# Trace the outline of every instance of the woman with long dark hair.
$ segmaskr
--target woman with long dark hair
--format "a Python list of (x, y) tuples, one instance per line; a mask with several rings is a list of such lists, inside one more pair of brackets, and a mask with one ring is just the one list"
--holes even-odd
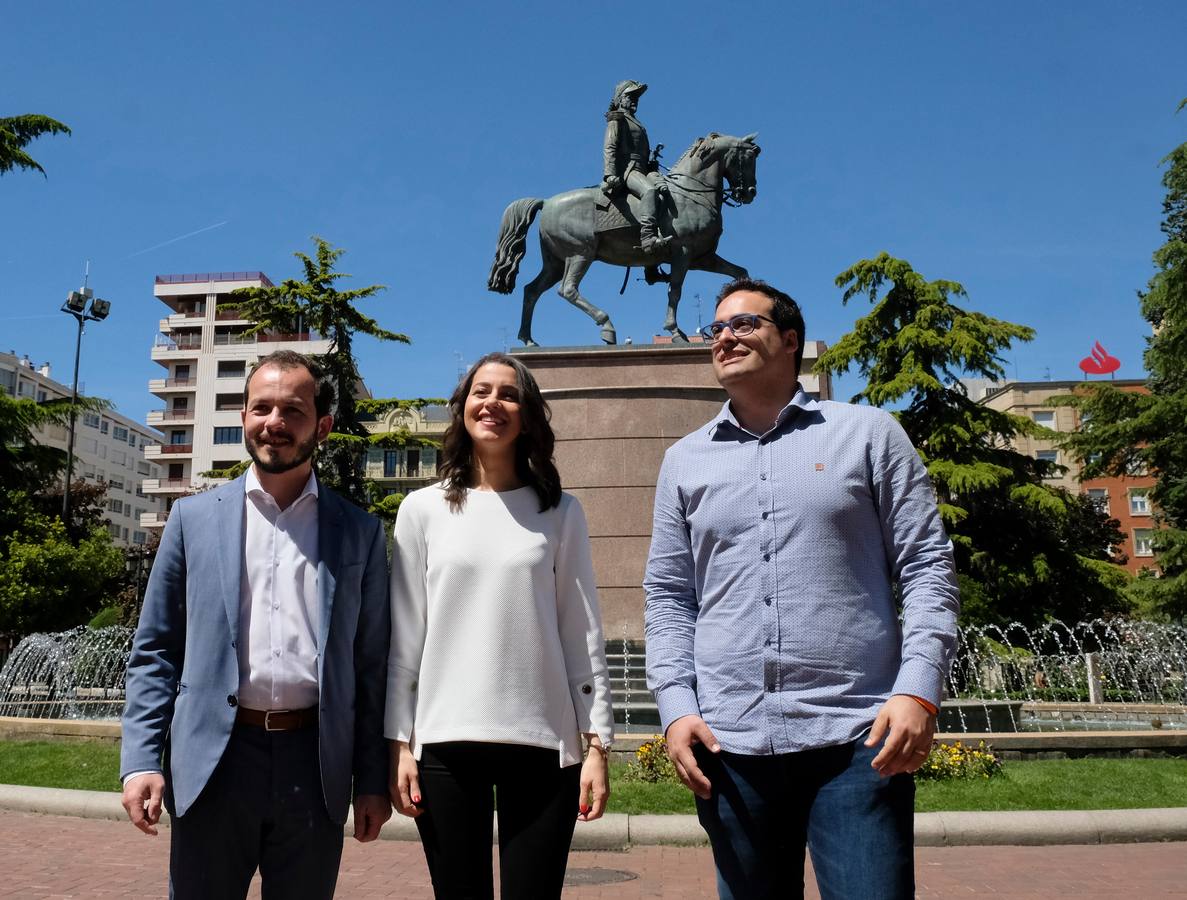
[(398, 812), (416, 818), (437, 897), (493, 897), (492, 816), (497, 796), (502, 897), (560, 897), (574, 822), (600, 818), (609, 794), (607, 756), (613, 725), (608, 674), (586, 522), (579, 501), (563, 492), (553, 458), (554, 439), (547, 406), (531, 373), (514, 357), (493, 352), (473, 365), (450, 399), (451, 422), (444, 439), (441, 482), (410, 494), (401, 506), (396, 526), (392, 573), (392, 637), (385, 732), (392, 744), (391, 797)]

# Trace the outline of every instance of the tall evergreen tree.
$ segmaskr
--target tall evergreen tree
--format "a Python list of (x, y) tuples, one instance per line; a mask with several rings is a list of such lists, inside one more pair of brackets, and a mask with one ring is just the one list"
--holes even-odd
[(1107, 562), (1107, 548), (1120, 542), (1121, 534), (1088, 503), (1044, 481), (1056, 467), (1012, 449), (1019, 436), (1049, 437), (1054, 434), (1028, 418), (995, 410), (970, 399), (960, 377), (1004, 378), (1001, 355), (1015, 340), (1030, 341), (1034, 330), (961, 308), (953, 300), (968, 297), (960, 283), (944, 280), (928, 281), (906, 262), (883, 253), (874, 259), (862, 260), (836, 277), (845, 302), (864, 293), (874, 308), (820, 358), (816, 370), (839, 374), (856, 365), (867, 384), (851, 401), (892, 408), (922, 457), (936, 491), (940, 512), (954, 544), (962, 589), (963, 619), (975, 622), (1038, 622), (1048, 615), (1072, 620), (1119, 609), (1118, 589), (1126, 577)]
[(25, 147), (34, 139), (44, 134), (71, 133), (70, 127), (47, 116), (35, 114), (27, 114), (13, 117), (0, 117), (0, 174), (19, 168), (36, 170), (45, 175), (43, 167), (25, 151)]
[(1155, 609), (1172, 616), (1187, 617), (1187, 141), (1171, 151), (1163, 160), (1165, 194), (1161, 227), (1166, 239), (1153, 255), (1156, 271), (1144, 292), (1139, 292), (1142, 314), (1152, 327), (1144, 357), (1149, 394), (1125, 392), (1105, 382), (1091, 383), (1066, 402), (1078, 408), (1085, 423), (1080, 432), (1066, 438), (1063, 445), (1085, 461), (1084, 477), (1125, 474), (1137, 470), (1147, 470), (1158, 478), (1151, 492), (1155, 529), (1152, 544), (1161, 578), (1139, 582), (1142, 592)]
[(355, 392), (361, 380), (353, 353), (354, 336), (361, 333), (383, 341), (411, 343), (406, 335), (387, 330), (355, 307), (356, 302), (374, 295), (386, 287), (381, 284), (340, 292), (335, 283), (351, 275), (333, 271), (337, 260), (346, 251), (334, 247), (320, 237), (313, 236), (316, 246), (315, 259), (299, 251), (294, 254), (302, 262), (306, 280), (289, 279), (276, 286), (246, 288), (233, 292), (233, 304), (244, 317), (256, 323), (248, 333), (289, 333), (313, 331), (330, 341), (330, 348), (319, 359), (335, 389), (336, 403), (334, 430), (318, 455), (316, 462), (318, 474), (326, 483), (364, 509), (369, 505), (363, 470), (369, 435), (360, 420)]

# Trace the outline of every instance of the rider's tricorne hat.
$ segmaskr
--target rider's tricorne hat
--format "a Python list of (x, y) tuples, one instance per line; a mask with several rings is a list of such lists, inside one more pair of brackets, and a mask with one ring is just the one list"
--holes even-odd
[(632, 94), (636, 96), (640, 96), (647, 90), (648, 86), (646, 83), (642, 83), (632, 80), (625, 80), (618, 83), (615, 90), (614, 97), (614, 103), (617, 104), (623, 96)]

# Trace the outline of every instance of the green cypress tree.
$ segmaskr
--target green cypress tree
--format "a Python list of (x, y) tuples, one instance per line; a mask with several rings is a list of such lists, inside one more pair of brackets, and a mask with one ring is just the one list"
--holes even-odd
[(1016, 340), (1032, 340), (1033, 329), (962, 308), (953, 301), (968, 297), (960, 283), (944, 280), (928, 281), (907, 262), (884, 253), (873, 259), (862, 260), (836, 277), (845, 302), (864, 293), (874, 308), (820, 358), (816, 370), (839, 374), (856, 365), (867, 384), (851, 401), (892, 408), (923, 459), (934, 486), (941, 515), (953, 541), (962, 591), (962, 617), (965, 621), (1033, 624), (1051, 616), (1075, 621), (1084, 616), (1118, 611), (1122, 604), (1118, 591), (1127, 577), (1108, 562), (1108, 548), (1122, 540), (1118, 531), (1086, 501), (1044, 481), (1057, 467), (1014, 450), (1012, 444), (1019, 436), (1051, 437), (1054, 433), (1025, 417), (996, 410), (970, 399), (960, 377), (982, 377), (997, 381), (1004, 377), (1001, 354)]
[(1166, 187), (1161, 228), (1167, 240), (1153, 254), (1156, 271), (1144, 292), (1139, 292), (1142, 314), (1152, 327), (1144, 357), (1149, 394), (1124, 392), (1105, 382), (1093, 383), (1064, 402), (1079, 409), (1085, 422), (1080, 432), (1064, 438), (1064, 447), (1085, 461), (1084, 477), (1118, 475), (1144, 469), (1158, 477), (1151, 496), (1156, 527), (1152, 543), (1161, 577), (1136, 581), (1136, 593), (1153, 611), (1176, 617), (1187, 616), (1187, 143), (1182, 143), (1165, 157), (1162, 184)]

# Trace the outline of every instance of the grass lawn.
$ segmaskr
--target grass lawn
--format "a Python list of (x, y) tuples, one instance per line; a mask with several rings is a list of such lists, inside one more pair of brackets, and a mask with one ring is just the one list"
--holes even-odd
[(121, 791), (119, 777), (119, 746), (118, 742), (81, 741), (48, 742), (44, 741), (0, 741), (0, 783), (34, 786), (109, 791)]
[[(915, 809), (920, 812), (966, 810), (1060, 810), (1165, 807), (1187, 807), (1187, 759), (1084, 759), (1007, 763), (1001, 775), (987, 781), (919, 782)], [(110, 791), (120, 791), (118, 776), (119, 744), (103, 742), (50, 742), (0, 741), (0, 783)], [(625, 764), (612, 765), (612, 795), (608, 811), (622, 813), (694, 813), (692, 795), (680, 785), (631, 783), (623, 779)]]

